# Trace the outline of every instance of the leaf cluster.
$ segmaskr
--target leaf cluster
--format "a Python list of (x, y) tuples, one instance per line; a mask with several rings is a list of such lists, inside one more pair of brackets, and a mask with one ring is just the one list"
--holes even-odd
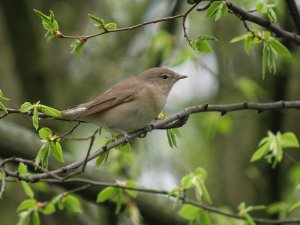
[[(33, 190), (28, 183), (24, 181), (20, 181), (22, 188), (24, 192), (29, 198), (21, 202), (17, 208), (17, 211), (19, 216), (18, 225), (30, 225), (28, 224), (37, 225), (41, 224), (40, 218), (40, 214), (45, 215), (49, 215), (55, 213), (57, 209), (60, 210), (66, 209), (72, 213), (81, 213), (81, 206), (79, 200), (74, 196), (70, 195), (66, 193), (58, 195), (48, 202), (39, 202), (35, 197)], [(19, 163), (18, 170), (19, 174), (25, 176), (30, 175), (27, 169), (27, 166), (23, 163)]]
[(32, 119), (33, 125), (36, 130), (38, 130), (39, 126), (39, 113), (43, 113), (48, 116), (60, 118), (61, 116), (61, 112), (58, 110), (54, 108), (41, 104), (38, 102), (33, 104), (29, 102), (26, 102), (22, 104), (20, 108), (20, 112), (25, 113), (32, 114)]
[(43, 144), (40, 149), (35, 159), (35, 161), (36, 165), (40, 165), (45, 168), (49, 167), (48, 166), (49, 158), (51, 152), (55, 158), (60, 162), (64, 162), (63, 155), (62, 146), (61, 148), (60, 140), (59, 136), (55, 135), (49, 128), (44, 127), (39, 130), (39, 135), (42, 139)]
[[(109, 200), (110, 201), (115, 202), (116, 206), (116, 208), (115, 213), (118, 214), (121, 210), (122, 206), (126, 201), (127, 197), (136, 198), (137, 196), (137, 191), (128, 189), (125, 189), (117, 187), (106, 187), (97, 195), (97, 199), (96, 202), (98, 203), (102, 203)], [(136, 182), (132, 180), (129, 180), (125, 181), (117, 181), (117, 184), (121, 186), (131, 187), (132, 188), (136, 188), (137, 186)]]
[(283, 157), (283, 150), (286, 148), (297, 148), (299, 147), (299, 143), (297, 138), (294, 133), (290, 132), (285, 132), (287, 133), (281, 134), (282, 133), (278, 132), (275, 134), (270, 131), (269, 130), (268, 135), (268, 136), (262, 139), (259, 144), (259, 147), (252, 156), (251, 161), (252, 162), (265, 158), (266, 159), (268, 163), (272, 164), (273, 169), (277, 164), (281, 162)]

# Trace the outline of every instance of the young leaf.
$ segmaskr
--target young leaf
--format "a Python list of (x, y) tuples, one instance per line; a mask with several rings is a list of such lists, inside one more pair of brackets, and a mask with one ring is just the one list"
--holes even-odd
[(131, 153), (132, 151), (130, 143), (126, 143), (125, 145), (121, 145), (116, 147), (116, 149), (117, 149), (125, 153)]
[(121, 209), (123, 202), (123, 194), (122, 190), (118, 189), (117, 190), (116, 201), (116, 205), (115, 214), (120, 214), (118, 213), (122, 210)]
[(31, 211), (24, 211), (20, 213), (19, 214), (19, 219), (17, 225), (30, 225), (31, 213)]
[(18, 167), (18, 171), (20, 175), (28, 175), (28, 172), (27, 167), (24, 163), (20, 163)]
[(81, 213), (82, 209), (81, 211), (81, 205), (78, 199), (75, 197), (71, 195), (67, 195), (69, 196), (65, 197), (64, 202), (65, 207), (69, 212), (76, 213)]
[(275, 39), (273, 39), (273, 38), (268, 41), (268, 42), (271, 47), (275, 49), (277, 53), (283, 56), (287, 57), (291, 57), (290, 51), (281, 43)]
[(20, 212), (34, 207), (36, 204), (37, 203), (35, 199), (27, 199), (23, 201), (19, 204), (19, 205), (17, 209), (17, 212)]
[(218, 6), (219, 8), (220, 4), (223, 4), (219, 1), (215, 1), (213, 2), (212, 2), (206, 12), (206, 18), (213, 18), (218, 10)]
[(22, 187), (24, 192), (29, 198), (33, 199), (34, 197), (34, 193), (29, 184), (24, 181), (20, 181)]
[(268, 9), (265, 2), (259, 2), (256, 6), (257, 11), (262, 14), (263, 14), (267, 13)]
[(49, 203), (41, 210), (42, 214), (46, 215), (53, 214), (56, 210), (54, 204), (50, 203)]
[(40, 104), (39, 107), (42, 112), (49, 116), (56, 117), (61, 117), (61, 112), (58, 110), (54, 108), (44, 105)]
[(103, 202), (109, 199), (110, 199), (115, 196), (118, 190), (118, 188), (112, 187), (108, 187), (106, 188), (105, 188), (98, 194), (96, 202), (99, 203), (99, 202)]
[(185, 219), (188, 220), (195, 220), (200, 214), (202, 210), (201, 208), (188, 204), (184, 205), (179, 211), (179, 215)]
[(37, 210), (34, 210), (32, 213), (32, 224), (35, 225), (41, 225), (39, 214)]
[(281, 136), (281, 144), (282, 148), (288, 148), (295, 147), (295, 148), (299, 147), (299, 143), (297, 138), (295, 134), (291, 132), (287, 132), (282, 135)]
[(267, 15), (268, 19), (273, 23), (276, 23), (277, 21), (277, 16), (273, 8), (269, 7), (268, 6), (267, 12), (268, 10)]
[[(133, 190), (125, 189), (125, 191), (130, 197), (135, 198), (136, 198), (137, 194), (137, 191)], [(137, 187), (137, 183), (133, 180), (127, 180), (126, 183), (127, 186), (130, 187), (135, 188)]]
[(192, 187), (192, 182), (193, 178), (192, 174), (188, 175), (187, 175), (183, 177), (182, 176), (181, 183), (181, 187), (184, 189), (188, 189)]
[(8, 112), (6, 108), (3, 104), (3, 103), (0, 102), (0, 110), (1, 108), (3, 112), (4, 111), (5, 113), (9, 113)]
[(104, 29), (105, 27), (105, 25), (104, 20), (97, 17), (91, 14), (88, 14), (89, 17), (96, 22), (99, 27), (100, 28)]
[(42, 128), (38, 131), (39, 135), (42, 139), (47, 141), (49, 137), (52, 137), (53, 135), (52, 131), (48, 128), (47, 127), (43, 127), (45, 128)]
[(107, 23), (106, 25), (105, 23), (105, 28), (108, 29), (113, 30), (117, 28), (117, 24), (115, 23)]
[(107, 161), (109, 153), (109, 151), (107, 151), (97, 157), (96, 162), (96, 166), (100, 166), (102, 164)]
[(233, 43), (238, 42), (244, 40), (246, 40), (248, 37), (248, 35), (240, 35), (242, 36), (237, 36), (230, 41), (230, 43)]
[(21, 105), (20, 110), (20, 111), (24, 113), (24, 112), (28, 112), (29, 110), (33, 109), (34, 105), (33, 105), (29, 102), (25, 102)]
[(77, 39), (78, 40), (73, 41), (70, 46), (72, 49), (72, 53), (76, 55), (77, 56), (79, 56), (81, 54), (85, 41)]
[(36, 130), (38, 130), (39, 126), (38, 108), (36, 105), (34, 108), (32, 119), (33, 125)]
[(50, 143), (48, 142), (46, 143), (44, 143), (40, 149), (35, 159), (35, 164), (40, 165), (44, 168), (47, 168), (48, 166), (49, 157), (50, 153)]
[(63, 154), (61, 146), (59, 142), (57, 140), (54, 144), (54, 142), (50, 142), (50, 145), (53, 155), (58, 161), (63, 162), (64, 162), (63, 158)]

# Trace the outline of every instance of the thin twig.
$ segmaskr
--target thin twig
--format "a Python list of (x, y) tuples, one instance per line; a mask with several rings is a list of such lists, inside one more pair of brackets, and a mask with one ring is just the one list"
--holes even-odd
[(85, 36), (87, 35), (71, 36), (62, 34), (58, 37), (60, 38), (73, 39), (82, 39), (86, 41), (86, 40), (102, 35), (115, 32), (129, 31), (147, 25), (171, 20), (183, 17), (185, 15), (183, 14), (178, 14), (180, 15), (171, 16), (162, 18), (155, 20), (145, 22), (135, 25), (128, 27), (115, 29), (111, 30), (107, 30), (102, 32), (91, 35)]
[(81, 121), (78, 121), (75, 126), (71, 128), (68, 132), (58, 137), (58, 138), (62, 138), (63, 139), (67, 136), (73, 133), (77, 127), (81, 124)]
[(193, 48), (191, 41), (189, 38), (187, 34), (186, 27), (186, 19), (188, 15), (201, 1), (196, 2), (186, 13), (185, 12), (182, 18), (182, 26), (184, 34), (184, 36), (188, 42), (191, 48)]
[(88, 149), (87, 154), (86, 154), (84, 163), (82, 167), (82, 172), (84, 172), (86, 166), (88, 161), (88, 158), (90, 154), (95, 138), (97, 133), (99, 129), (97, 129), (91, 136), (90, 144)]

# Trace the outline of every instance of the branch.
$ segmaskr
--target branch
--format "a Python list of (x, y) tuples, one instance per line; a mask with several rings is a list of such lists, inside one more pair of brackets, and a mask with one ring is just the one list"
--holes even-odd
[[(170, 195), (170, 192), (166, 190), (162, 190), (146, 188), (138, 187), (131, 187), (114, 183), (106, 182), (102, 182), (81, 178), (73, 178), (66, 181), (60, 181), (52, 179), (43, 179), (42, 181), (50, 183), (76, 183), (85, 184), (84, 186), (80, 186), (76, 189), (73, 189), (72, 192), (79, 191), (83, 189), (88, 188), (92, 186), (105, 187), (113, 187), (122, 189), (133, 190), (139, 192), (159, 195), (170, 196), (176, 198), (176, 195)], [(218, 214), (229, 217), (242, 220), (246, 220), (246, 218), (235, 213), (231, 213), (221, 210), (216, 207), (192, 200), (185, 197), (178, 197), (186, 204), (190, 204), (208, 211), (212, 213)], [(274, 219), (267, 219), (255, 217), (251, 217), (255, 222), (263, 224), (277, 224), (275, 225), (283, 224), (287, 224), (300, 223), (300, 219), (284, 219), (280, 220)]]
[(295, 26), (297, 30), (298, 34), (300, 34), (300, 14), (297, 8), (297, 6), (295, 0), (286, 0), (286, 3), (289, 10)]
[(295, 42), (296, 44), (300, 44), (300, 36), (295, 33), (290, 32), (283, 29), (273, 23), (270, 22), (270, 21), (255, 15), (239, 7), (227, 0), (224, 0), (229, 9), (243, 20), (247, 20), (266, 28), (274, 33), (279, 37)]
[[(291, 109), (300, 109), (300, 101), (279, 101), (277, 102), (264, 103), (246, 102), (236, 103), (232, 104), (220, 105), (210, 105), (208, 104), (192, 106), (185, 109), (171, 116), (166, 119), (157, 121), (149, 126), (139, 130), (132, 132), (128, 134), (130, 139), (133, 139), (137, 137), (145, 137), (147, 133), (155, 129), (162, 129), (169, 126), (176, 127), (176, 124), (184, 125), (187, 120), (188, 116), (192, 114), (204, 112), (220, 112), (222, 116), (230, 112), (236, 111), (247, 110), (251, 110), (256, 111), (259, 113), (266, 111), (276, 110)], [(78, 168), (88, 162), (103, 154), (112, 149), (127, 142), (127, 138), (122, 137), (115, 141), (107, 145), (103, 146), (96, 151), (92, 153), (85, 159), (79, 160), (74, 162), (70, 164), (47, 173), (43, 173), (26, 177), (22, 176), (15, 172), (6, 171), (6, 176), (17, 177), (22, 180), (29, 182), (36, 182), (42, 179), (48, 178), (59, 174), (69, 172)]]

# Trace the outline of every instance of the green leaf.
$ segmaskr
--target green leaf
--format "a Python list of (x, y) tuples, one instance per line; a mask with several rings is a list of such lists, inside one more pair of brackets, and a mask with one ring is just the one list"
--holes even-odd
[(202, 40), (211, 41), (217, 41), (219, 40), (215, 37), (210, 35), (204, 34), (198, 36), (197, 40), (202, 41)]
[(39, 105), (40, 110), (44, 113), (49, 116), (56, 117), (61, 117), (61, 112), (58, 110), (54, 108), (44, 105)]
[(237, 36), (230, 41), (230, 43), (233, 43), (238, 42), (244, 40), (246, 40), (248, 37), (248, 35), (240, 35), (242, 36)]
[(256, 224), (252, 217), (247, 213), (245, 213), (244, 218), (245, 216), (247, 223), (248, 221), (248, 225), (256, 225)]
[(42, 139), (47, 141), (48, 139), (49, 138), (53, 136), (53, 135), (52, 131), (48, 128), (46, 127), (41, 128), (39, 131), (38, 130), (39, 135)]
[(281, 144), (282, 148), (288, 148), (295, 147), (295, 148), (299, 147), (299, 143), (297, 138), (295, 134), (291, 132), (287, 132), (282, 135), (281, 136)]
[(97, 17), (91, 14), (88, 14), (89, 17), (97, 23), (97, 25), (100, 25), (103, 29), (105, 26), (104, 20)]
[(66, 208), (69, 212), (76, 213), (80, 213), (82, 212), (81, 207), (81, 205), (78, 199), (75, 197), (71, 195), (67, 195), (69, 196), (65, 197), (64, 202)]
[(36, 203), (37, 203), (35, 199), (27, 199), (23, 201), (19, 204), (19, 205), (17, 209), (17, 212), (19, 212), (35, 207)]
[(117, 28), (117, 24), (115, 23), (107, 23), (106, 25), (105, 23), (105, 28), (108, 29), (113, 30)]
[(58, 161), (63, 162), (64, 162), (62, 149), (60, 144), (57, 140), (54, 144), (54, 142), (50, 142), (50, 145), (53, 155)]
[(47, 31), (44, 37), (49, 41), (55, 37), (56, 37), (56, 33), (58, 32), (59, 28), (58, 22), (55, 19), (54, 13), (51, 9), (50, 11), (50, 15), (48, 16), (42, 13), (41, 11), (34, 9), (34, 11), (42, 20), (42, 24), (43, 28)]
[(96, 166), (100, 166), (102, 164), (107, 161), (109, 153), (109, 151), (107, 151), (97, 157), (96, 162)]
[(0, 109), (2, 109), (5, 113), (9, 113), (8, 112), (6, 108), (3, 104), (3, 103), (0, 102)]
[(168, 142), (170, 147), (173, 148), (177, 147), (176, 137), (174, 131), (176, 130), (172, 129), (167, 129), (167, 134)]
[(40, 225), (41, 224), (39, 214), (37, 210), (34, 210), (32, 213), (32, 224), (35, 225)]
[(50, 153), (50, 143), (48, 142), (46, 143), (44, 143), (40, 149), (35, 159), (35, 163), (36, 165), (40, 165), (44, 168), (47, 168), (48, 166), (49, 157)]
[(191, 174), (189, 175), (185, 175), (187, 176), (182, 177), (181, 182), (181, 187), (184, 189), (188, 189), (192, 187), (192, 185), (193, 175)]
[(24, 181), (20, 181), (22, 187), (25, 194), (30, 198), (34, 198), (34, 193), (29, 184)]
[(252, 162), (256, 161), (260, 159), (269, 153), (269, 148), (270, 142), (269, 142), (267, 143), (266, 143), (263, 145), (257, 150), (255, 152), (252, 156), (250, 162)]
[(126, 145), (121, 145), (116, 147), (116, 149), (121, 151), (125, 153), (132, 153), (131, 144), (129, 143), (124, 144)]
[[(205, 201), (209, 202), (207, 203), (212, 203), (212, 201), (208, 191), (206, 187), (203, 182), (199, 182), (199, 186), (201, 190), (201, 192)], [(197, 192), (197, 189), (196, 190)]]
[(273, 8), (269, 7), (268, 6), (268, 10), (267, 14), (268, 18), (272, 23), (276, 23), (277, 21), (277, 16)]
[(213, 18), (217, 12), (218, 10), (218, 6), (219, 8), (220, 4), (223, 4), (219, 1), (216, 1), (212, 2), (206, 12), (206, 18)]
[(179, 211), (179, 215), (185, 219), (188, 220), (195, 220), (200, 214), (202, 210), (203, 209), (198, 208), (198, 207), (188, 204), (184, 205)]
[(49, 203), (41, 210), (42, 214), (46, 215), (53, 214), (56, 210), (54, 204), (50, 203)]
[(33, 105), (29, 102), (25, 102), (21, 105), (20, 110), (20, 111), (24, 113), (24, 112), (28, 112), (29, 110), (33, 109), (34, 105)]
[(274, 48), (277, 53), (283, 56), (287, 57), (291, 57), (290, 51), (281, 43), (275, 39), (272, 38), (269, 42), (268, 40), (269, 45), (273, 48)]
[(114, 197), (116, 194), (118, 190), (118, 188), (112, 187), (109, 187), (105, 188), (98, 194), (96, 202), (99, 203), (99, 202), (103, 202)]
[(34, 108), (32, 119), (33, 125), (36, 130), (38, 130), (39, 126), (39, 120), (38, 113), (39, 115), (38, 111), (38, 107), (37, 106), (35, 107)]
[(290, 206), (290, 208), (288, 210), (289, 214), (290, 213), (296, 209), (300, 208), (300, 201), (297, 201), (297, 202)]
[[(130, 197), (135, 198), (137, 197), (138, 192), (134, 190), (125, 189), (125, 191)], [(137, 183), (133, 180), (127, 180), (126, 183), (127, 186), (130, 187), (135, 188), (137, 187)]]
[(210, 220), (208, 212), (203, 210), (201, 213), (201, 224), (206, 225), (212, 225), (211, 221)]
[(196, 41), (194, 40), (191, 42), (193, 49), (199, 51), (200, 53), (204, 53), (204, 54), (212, 52), (212, 50), (210, 44), (209, 45), (208, 41), (218, 41), (218, 39), (212, 36), (203, 34), (205, 35), (199, 35)]
[(17, 225), (30, 225), (30, 223), (31, 211), (25, 211), (20, 213), (19, 214), (19, 219)]
[(77, 39), (78, 40), (73, 41), (70, 46), (72, 49), (72, 53), (76, 55), (77, 56), (79, 56), (81, 54), (83, 47), (85, 43), (85, 41)]
[(115, 214), (120, 214), (118, 213), (122, 210), (121, 209), (123, 202), (123, 194), (122, 190), (118, 189), (117, 189), (116, 204)]
[(19, 163), (18, 170), (18, 171), (20, 175), (28, 175), (28, 173), (27, 166), (23, 163)]
[(259, 2), (256, 6), (257, 11), (262, 14), (264, 14), (268, 12), (268, 9), (265, 2)]

